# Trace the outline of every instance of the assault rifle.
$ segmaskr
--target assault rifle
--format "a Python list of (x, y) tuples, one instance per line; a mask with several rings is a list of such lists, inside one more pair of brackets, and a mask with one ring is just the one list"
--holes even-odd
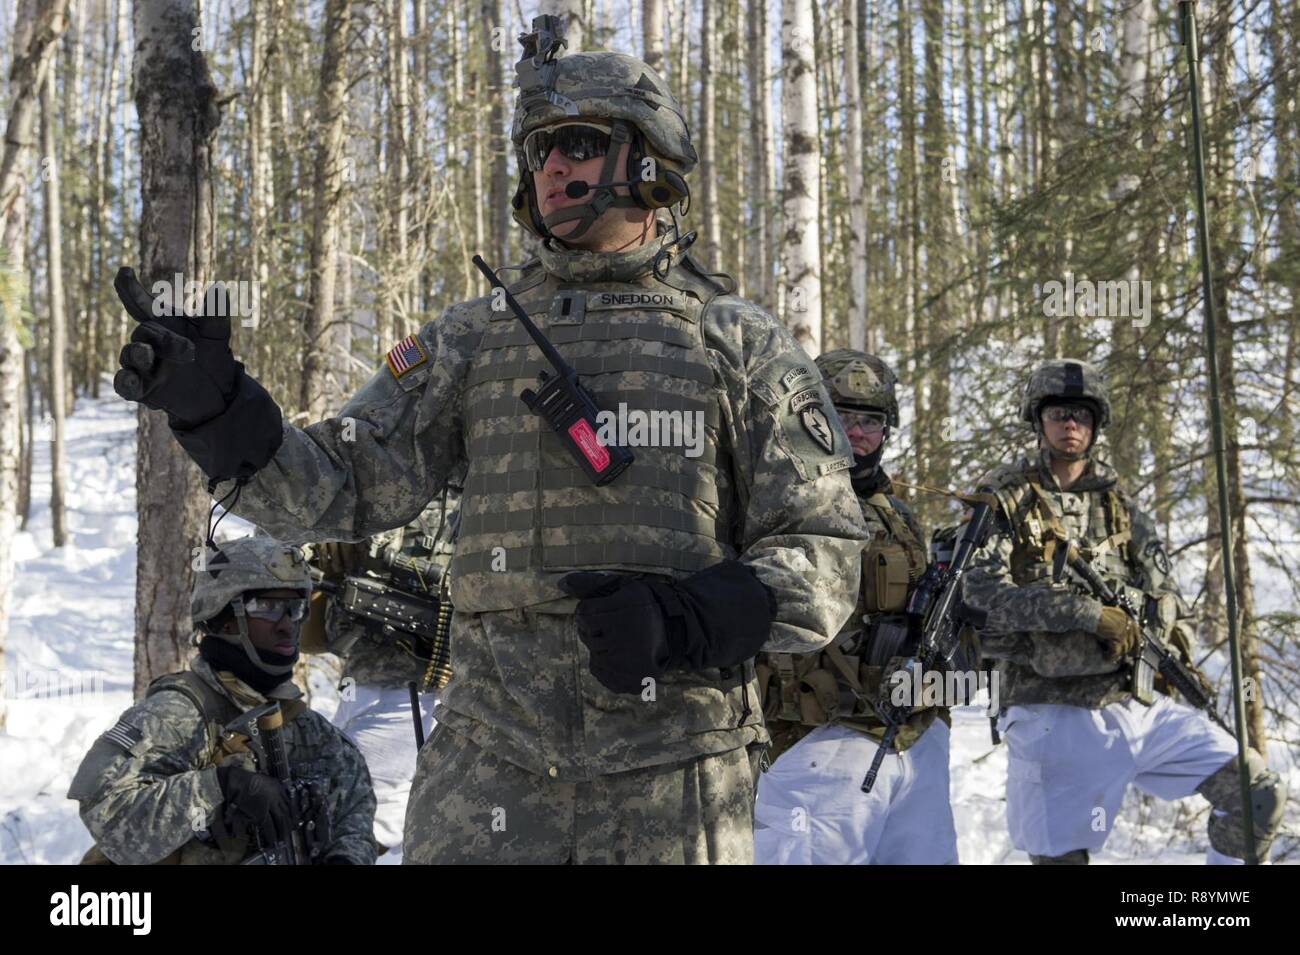
[(1218, 714), (1214, 698), (1207, 681), (1187, 665), (1153, 633), (1152, 614), (1145, 620), (1124, 589), (1112, 587), (1083, 557), (1072, 543), (1067, 549), (1067, 564), (1106, 606), (1120, 607), (1138, 626), (1142, 635), (1142, 642), (1132, 662), (1132, 690), (1138, 701), (1149, 704), (1153, 698), (1154, 676), (1156, 672), (1193, 707), (1203, 711), (1218, 725), (1235, 738), (1235, 734)]
[(278, 702), (273, 701), (243, 713), (225, 727), (225, 731), (245, 736), (257, 763), (258, 771), (274, 777), (284, 789), (290, 809), (289, 828), (272, 842), (267, 841), (254, 829), (255, 852), (241, 863), (245, 865), (301, 865), (318, 864), (332, 837), (332, 829), (326, 808), (323, 789), (318, 783), (295, 778), (290, 767), (283, 732), (283, 714)]
[(907, 614), (921, 621), (917, 650), (895, 673), (906, 672), (910, 681), (909, 699), (901, 705), (894, 704), (887, 693), (875, 709), (887, 726), (861, 787), (863, 793), (871, 793), (885, 755), (892, 750), (898, 731), (913, 714), (925, 671), (947, 672), (952, 669), (960, 643), (961, 629), (968, 624), (978, 627), (983, 625), (985, 615), (962, 603), (960, 593), (964, 575), (974, 553), (984, 542), (991, 527), (993, 511), (991, 502), (970, 497), (972, 513), (961, 532), (953, 558), (946, 567), (930, 566), (916, 587), (908, 604)]

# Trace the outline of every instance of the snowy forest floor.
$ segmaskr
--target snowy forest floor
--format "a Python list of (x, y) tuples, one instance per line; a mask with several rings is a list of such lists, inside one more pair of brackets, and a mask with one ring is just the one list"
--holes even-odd
[[(79, 399), (67, 422), (69, 544), (60, 550), (51, 547), (48, 444), (35, 445), (32, 512), (27, 528), (15, 537), (16, 576), (5, 668), (8, 725), (0, 735), (0, 863), (75, 863), (92, 842), (66, 794), (77, 765), (95, 738), (131, 703), (136, 536), (134, 408), (110, 393), (100, 400)], [(1028, 863), (1026, 855), (1011, 848), (1005, 825), (1006, 747), (991, 745), (987, 718), (978, 706), (954, 710), (951, 762), (951, 791), (962, 864)], [(1093, 854), (1099, 864), (1198, 864), (1204, 859), (1207, 804), (1199, 795), (1168, 804), (1130, 790), (1104, 851)], [(1275, 847), (1290, 862), (1298, 861), (1300, 775), (1286, 748), (1274, 747), (1270, 761), (1289, 777), (1291, 790), (1283, 836)], [(311, 677), (312, 705), (329, 716), (338, 704), (330, 676), (338, 673), (330, 658), (314, 661)], [(221, 536), (250, 532), (232, 518), (222, 523)]]

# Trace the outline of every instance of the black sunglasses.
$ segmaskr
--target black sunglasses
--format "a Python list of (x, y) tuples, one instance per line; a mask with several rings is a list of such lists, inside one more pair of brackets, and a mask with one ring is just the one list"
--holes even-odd
[(587, 124), (572, 123), (534, 130), (525, 139), (523, 148), (526, 166), (531, 173), (542, 169), (553, 148), (558, 148), (563, 156), (573, 162), (584, 162), (591, 159), (605, 156), (609, 151), (611, 140), (609, 130)]

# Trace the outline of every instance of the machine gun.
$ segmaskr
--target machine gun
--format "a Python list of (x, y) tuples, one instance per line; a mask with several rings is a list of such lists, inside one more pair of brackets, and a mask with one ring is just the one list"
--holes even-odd
[(916, 587), (908, 604), (907, 613), (921, 621), (921, 634), (916, 651), (895, 673), (904, 672), (911, 681), (910, 699), (899, 706), (887, 697), (875, 707), (887, 727), (860, 788), (865, 793), (871, 793), (885, 755), (892, 750), (897, 733), (913, 713), (924, 673), (931, 670), (946, 673), (951, 669), (960, 645), (962, 628), (966, 625), (982, 626), (984, 615), (962, 603), (960, 593), (963, 577), (974, 553), (984, 542), (991, 526), (993, 510), (991, 502), (978, 498), (968, 498), (972, 512), (961, 533), (951, 562), (945, 567), (930, 566)]
[(249, 865), (306, 865), (319, 863), (332, 837), (332, 828), (326, 808), (323, 789), (320, 784), (294, 777), (290, 766), (283, 731), (283, 714), (278, 702), (273, 701), (245, 712), (225, 726), (225, 732), (246, 736), (259, 771), (277, 779), (285, 791), (290, 808), (290, 828), (278, 841), (268, 842), (254, 829), (255, 851), (240, 864)]

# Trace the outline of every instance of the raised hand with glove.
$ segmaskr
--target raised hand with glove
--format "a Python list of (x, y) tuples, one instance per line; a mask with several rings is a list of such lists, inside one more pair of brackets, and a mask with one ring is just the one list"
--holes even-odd
[(1122, 659), (1133, 653), (1141, 640), (1141, 630), (1137, 622), (1125, 611), (1119, 607), (1103, 605), (1095, 633), (1098, 640), (1105, 648), (1107, 658), (1113, 661)]
[(650, 579), (596, 572), (575, 572), (562, 578), (559, 585), (567, 594), (581, 599), (575, 612), (579, 636), (590, 652), (590, 671), (604, 686), (617, 693), (640, 693), (645, 678), (659, 679), (670, 670), (681, 668), (692, 670), (734, 666), (754, 656), (766, 641), (777, 609), (773, 593), (747, 565), (729, 559), (681, 580)]
[(129, 267), (118, 271), (113, 285), (127, 312), (139, 323), (120, 355), (120, 368), (114, 378), (114, 390), (124, 398), (167, 413), (169, 425), (181, 446), (213, 481), (249, 477), (273, 457), (282, 439), (280, 408), (234, 358), (230, 348), (230, 320), (226, 314), (171, 314), (163, 299), (156, 302)]

